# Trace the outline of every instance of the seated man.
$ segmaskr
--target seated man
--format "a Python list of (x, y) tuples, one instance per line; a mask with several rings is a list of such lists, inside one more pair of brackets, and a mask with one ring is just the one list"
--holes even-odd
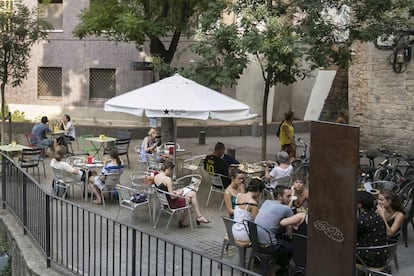
[(63, 160), (67, 151), (65, 147), (63, 146), (58, 145), (57, 147), (56, 145), (54, 157), (51, 161), (50, 166), (53, 168), (67, 172), (75, 175), (79, 175), (79, 179), (81, 179), (83, 172), (83, 171), (78, 169), (78, 168), (72, 166), (68, 163), (64, 161)]
[(226, 188), (228, 187), (231, 181), (229, 175), (229, 167), (227, 163), (222, 159), (223, 154), (224, 156), (225, 147), (223, 143), (219, 142), (217, 142), (215, 146), (213, 154), (206, 156), (205, 160), (204, 161), (204, 166), (205, 170), (209, 173), (212, 173), (221, 174), (228, 177), (222, 177), (222, 181), (225, 189)]
[[(376, 213), (373, 194), (365, 191), (358, 191), (357, 198), (357, 206), (359, 213), (357, 220), (357, 236), (356, 247), (382, 246), (387, 244), (387, 236), (385, 223), (381, 217), (381, 216)], [(357, 250), (358, 255), (367, 266), (374, 267), (381, 267), (386, 264), (387, 254), (383, 249), (378, 251), (372, 250), (367, 251), (365, 250)]]
[(47, 134), (53, 131), (49, 128), (47, 116), (43, 116), (40, 123), (36, 123), (32, 129), (32, 133), (36, 138), (37, 139), (37, 143), (35, 143), (36, 146), (47, 149), (49, 147), (51, 147), (53, 151), (55, 147), (56, 149), (57, 143), (56, 139), (51, 139), (47, 138)]
[(278, 185), (274, 191), (274, 200), (266, 200), (261, 207), (256, 217), (255, 222), (258, 226), (258, 240), (261, 245), (260, 249), (262, 253), (271, 255), (277, 259), (277, 263), (280, 267), (279, 273), (286, 273), (288, 268), (289, 261), (291, 257), (292, 249), (291, 244), (284, 240), (277, 237), (277, 234), (280, 227), (280, 221), (285, 218), (290, 217), (294, 214), (288, 205), (291, 199), (291, 189), (283, 185)]

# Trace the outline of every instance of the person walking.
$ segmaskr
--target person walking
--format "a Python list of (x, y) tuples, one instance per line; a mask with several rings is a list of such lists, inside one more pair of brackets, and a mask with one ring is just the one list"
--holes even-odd
[(286, 117), (281, 126), (280, 135), (279, 139), (280, 139), (281, 150), (287, 152), (292, 160), (296, 157), (296, 145), (294, 141), (294, 128), (292, 122), (294, 114), (292, 111), (289, 111), (283, 115)]

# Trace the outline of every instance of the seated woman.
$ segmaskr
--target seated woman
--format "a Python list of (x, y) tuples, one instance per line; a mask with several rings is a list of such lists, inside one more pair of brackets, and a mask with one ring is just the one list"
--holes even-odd
[(296, 199), (291, 201), (290, 204), (291, 207), (295, 207), (296, 209), (301, 208), (308, 208), (308, 205), (309, 191), (305, 186), (306, 180), (304, 176), (300, 174), (298, 174), (293, 177), (292, 192), (292, 199), (295, 195)]
[(265, 168), (265, 177), (269, 182), (269, 186), (274, 189), (277, 185), (278, 183), (278, 179), (283, 178), (281, 177), (291, 176), (293, 172), (293, 168), (291, 164), (290, 165), (289, 155), (287, 152), (281, 151), (282, 152), (278, 152), (277, 157), (278, 166), (275, 166), (269, 173), (269, 168), (267, 165)]
[(96, 204), (102, 204), (102, 196), (99, 189), (104, 188), (105, 186), (106, 174), (117, 173), (122, 174), (124, 170), (124, 166), (121, 161), (119, 157), (118, 151), (116, 148), (112, 148), (108, 151), (111, 159), (104, 165), (100, 174), (101, 175), (96, 175), (95, 171), (89, 178), (89, 185), (93, 192), (96, 197), (96, 200), (92, 201)]
[(395, 191), (387, 190), (382, 190), (378, 196), (377, 213), (381, 216), (384, 221), (386, 225), (387, 237), (390, 239), (397, 240), (399, 236), (401, 228), (404, 222), (405, 216), (405, 211), (401, 203), (400, 199), (398, 195)]
[(224, 196), (224, 201), (226, 208), (227, 211), (231, 219), (232, 218), (233, 220), (233, 215), (236, 202), (236, 198), (239, 193), (244, 193), (245, 189), (243, 182), (245, 177), (245, 176), (241, 171), (236, 168), (231, 168), (230, 170), (231, 182), (229, 186), (225, 189)]
[(260, 194), (264, 189), (264, 185), (262, 181), (257, 178), (253, 178), (250, 182), (247, 188), (247, 193), (238, 193), (236, 200), (236, 206), (234, 210), (234, 220), (235, 222), (232, 227), (233, 236), (237, 243), (243, 243), (249, 241), (249, 237), (246, 231), (243, 221), (246, 220), (250, 221), (254, 221), (258, 212), (258, 206), (256, 198), (258, 198)]
[(157, 130), (155, 128), (151, 128), (148, 133), (148, 137), (147, 135), (143, 140), (141, 147), (141, 154), (142, 160), (146, 162), (147, 161), (146, 154), (151, 154), (155, 152), (156, 152), (156, 147), (158, 146), (158, 142), (156, 139), (157, 134)]
[[(189, 201), (196, 215), (196, 222), (198, 226), (201, 223), (207, 223), (211, 222), (208, 219), (204, 218), (200, 211), (196, 192), (191, 190), (185, 192), (181, 189), (173, 190), (173, 185), (171, 177), (170, 177), (173, 171), (174, 165), (171, 161), (165, 161), (162, 166), (160, 172), (154, 177), (154, 181), (157, 188), (165, 191), (182, 197), (167, 196), (167, 199), (172, 209), (178, 208), (186, 206)], [(179, 223), (179, 228), (187, 227), (186, 221), (186, 214), (184, 213)]]

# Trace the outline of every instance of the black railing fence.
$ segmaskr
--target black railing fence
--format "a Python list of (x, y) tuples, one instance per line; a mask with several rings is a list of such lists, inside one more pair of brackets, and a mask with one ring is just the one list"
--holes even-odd
[(157, 235), (143, 232), (133, 227), (111, 219), (83, 208), (69, 201), (65, 200), (43, 191), (35, 179), (25, 172), (8, 156), (1, 153), (1, 197), (3, 208), (9, 209), (21, 224), (25, 234), (30, 236), (45, 255), (48, 267), (53, 263), (71, 272), (81, 275), (243, 275), (259, 275), (229, 263), (203, 254), (185, 246), (168, 241)]

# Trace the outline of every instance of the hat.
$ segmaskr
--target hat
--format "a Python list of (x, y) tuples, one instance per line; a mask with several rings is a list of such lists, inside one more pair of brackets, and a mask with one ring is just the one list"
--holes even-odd
[(280, 163), (289, 163), (289, 155), (288, 153), (284, 151), (281, 151), (277, 153), (277, 162)]
[(43, 123), (47, 123), (48, 121), (48, 117), (47, 116), (43, 116), (41, 119), (42, 124)]

